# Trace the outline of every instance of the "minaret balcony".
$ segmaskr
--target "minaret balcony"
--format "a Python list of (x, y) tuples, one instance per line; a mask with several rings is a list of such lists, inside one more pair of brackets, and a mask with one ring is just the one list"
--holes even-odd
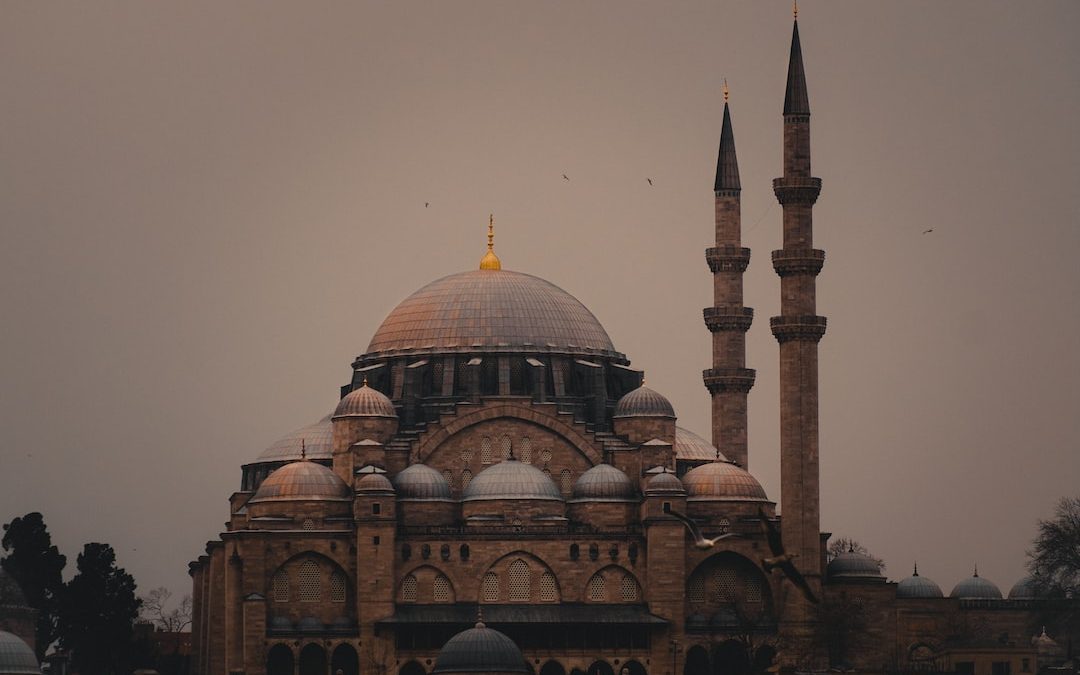
[(772, 333), (780, 344), (791, 341), (807, 341), (818, 342), (826, 332), (826, 317), (814, 315), (791, 315), (789, 316), (779, 316), (771, 317), (770, 322)]
[(716, 394), (729, 392), (748, 393), (755, 383), (756, 371), (752, 369), (740, 368), (711, 368), (703, 371), (703, 377), (704, 383), (710, 394)]
[(784, 277), (796, 275), (807, 275), (816, 276), (821, 270), (824, 264), (825, 254), (824, 250), (804, 248), (787, 248), (772, 251), (772, 261), (774, 269), (780, 277)]
[(821, 191), (822, 183), (821, 178), (811, 177), (780, 177), (773, 180), (774, 192), (781, 205), (795, 204), (814, 205)]
[(724, 245), (706, 249), (706, 259), (712, 273), (725, 272), (745, 272), (750, 259), (750, 249), (733, 245)]
[(746, 332), (752, 324), (754, 312), (752, 308), (731, 306), (704, 307), (703, 313), (704, 321), (710, 332), (727, 331), (737, 331)]

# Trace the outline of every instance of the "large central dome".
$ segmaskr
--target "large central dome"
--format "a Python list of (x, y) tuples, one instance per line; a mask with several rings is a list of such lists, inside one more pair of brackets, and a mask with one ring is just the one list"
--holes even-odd
[(386, 317), (369, 344), (366, 356), (458, 352), (466, 353), (502, 351), (601, 354), (622, 359), (602, 326), (591, 312), (573, 296), (547, 281), (531, 275), (506, 270), (482, 269), (450, 275), (428, 284), (405, 299)]

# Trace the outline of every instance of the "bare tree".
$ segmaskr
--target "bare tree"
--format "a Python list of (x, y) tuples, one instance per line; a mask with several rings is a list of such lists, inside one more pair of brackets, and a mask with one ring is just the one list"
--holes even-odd
[(164, 587), (158, 587), (148, 592), (142, 599), (141, 615), (143, 619), (153, 624), (162, 631), (172, 633), (177, 633), (181, 632), (190, 625), (192, 618), (192, 600), (190, 595), (185, 595), (177, 605), (170, 608), (171, 591)]
[(885, 565), (884, 560), (873, 555), (866, 547), (856, 540), (845, 537), (841, 537), (830, 541), (827, 551), (827, 558), (830, 562), (840, 554), (851, 552), (866, 556), (876, 562), (881, 570), (885, 570)]

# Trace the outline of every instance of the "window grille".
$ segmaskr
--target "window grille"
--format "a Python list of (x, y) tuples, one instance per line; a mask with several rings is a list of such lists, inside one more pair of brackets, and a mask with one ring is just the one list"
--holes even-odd
[(689, 599), (692, 604), (702, 604), (706, 602), (705, 581), (703, 575), (698, 575), (691, 578), (689, 586)]
[(404, 578), (402, 585), (401, 596), (403, 602), (415, 602), (417, 599), (417, 578), (411, 574)]
[(480, 453), (481, 463), (484, 464), (491, 464), (493, 460), (492, 453), (492, 442), (490, 437), (484, 436), (481, 441)]
[(532, 452), (530, 437), (526, 436), (519, 440), (518, 449), (518, 460), (525, 463), (532, 463)]
[(497, 602), (499, 599), (499, 584), (498, 577), (494, 572), (490, 572), (484, 575), (482, 582), (482, 597), (485, 602)]
[(723, 517), (718, 520), (718, 528), (720, 533), (723, 534), (728, 532), (730, 528), (730, 523), (729, 518)]
[(330, 578), (330, 598), (332, 602), (341, 603), (345, 602), (346, 598), (346, 583), (344, 575), (339, 572), (334, 572)]
[(540, 597), (541, 601), (549, 602), (558, 600), (558, 594), (556, 580), (555, 576), (549, 572), (544, 572), (540, 578)]
[(531, 572), (527, 564), (522, 559), (516, 559), (509, 567), (508, 571), (509, 581), (509, 599), (512, 601), (526, 601), (530, 600), (531, 592)]
[(758, 578), (751, 577), (746, 579), (745, 580), (745, 601), (751, 603), (761, 603), (763, 600), (763, 591), (761, 582)]
[(443, 476), (447, 483), (447, 484), (452, 486), (454, 481), (453, 472), (451, 469), (445, 469), (443, 472)]
[(473, 475), (470, 469), (464, 469), (460, 476), (461, 485), (461, 489), (463, 490), (468, 487), (471, 482)]
[(587, 596), (589, 601), (602, 601), (606, 600), (606, 589), (605, 580), (603, 576), (598, 573), (588, 580), (587, 589)]
[(560, 475), (560, 488), (563, 493), (566, 494), (571, 493), (573, 484), (572, 475), (569, 469), (563, 469)]
[(550, 462), (552, 458), (552, 454), (549, 449), (545, 449), (540, 452), (540, 459), (542, 463), (546, 465)]
[(634, 602), (639, 600), (639, 588), (635, 579), (627, 573), (622, 578), (620, 584), (620, 597), (623, 602)]
[(501, 459), (509, 459), (512, 453), (512, 443), (510, 437), (507, 435), (503, 435), (500, 439)]
[(433, 585), (433, 600), (436, 602), (450, 602), (450, 583), (448, 579), (445, 575), (440, 574), (435, 577)]
[(315, 530), (315, 523), (311, 518), (305, 519), (302, 523), (302, 530)]
[(735, 600), (737, 584), (737, 576), (734, 569), (730, 568), (720, 568), (715, 571), (714, 576), (715, 592), (716, 600), (720, 602), (731, 602)]
[(464, 464), (468, 464), (472, 462), (474, 452), (473, 448), (469, 447), (462, 450), (460, 457)]
[(438, 361), (433, 364), (431, 371), (434, 389), (437, 394), (441, 394), (443, 389), (444, 367), (442, 361)]
[(273, 596), (275, 602), (288, 602), (289, 598), (289, 581), (287, 572), (282, 568), (273, 576)]
[(301, 602), (317, 602), (321, 599), (320, 576), (320, 571), (318, 566), (314, 561), (308, 560), (300, 565), (298, 576), (299, 584), (299, 594)]

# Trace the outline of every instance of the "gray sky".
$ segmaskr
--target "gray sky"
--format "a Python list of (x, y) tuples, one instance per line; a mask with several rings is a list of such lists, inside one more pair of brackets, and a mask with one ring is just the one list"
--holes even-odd
[[(757, 317), (748, 337), (748, 362), (759, 374), (750, 398), (750, 469), (779, 501), (777, 350), (767, 319), (778, 312), (779, 283), (768, 261), (782, 234), (770, 180), (781, 172), (781, 109), (791, 25), (789, 2), (580, 2), (176, 3), (6, 3), (0, 6), (0, 443), (0, 520), (40, 509), (72, 567), (82, 542), (107, 541), (144, 590), (161, 584), (187, 591), (186, 565), (222, 527), (241, 466), (280, 436), (331, 411), (352, 361), (394, 304), (431, 279), (478, 265), (489, 211), (496, 215), (496, 247), (505, 267), (542, 276), (577, 296), (598, 316), (616, 344), (676, 406), (682, 424), (708, 437), (708, 398), (699, 374), (709, 363), (709, 337), (700, 310), (711, 303), (711, 279), (702, 252), (712, 239), (712, 181), (720, 126), (721, 78), (728, 78), (743, 190), (744, 243), (753, 250), (745, 294)], [(978, 567), (1005, 590), (1023, 574), (1024, 553), (1036, 526), (1080, 477), (1079, 206), (1080, 4), (1073, 2), (803, 2), (799, 17), (812, 108), (814, 173), (825, 181), (815, 214), (817, 245), (828, 253), (817, 296), (830, 328), (821, 345), (822, 528), (858, 539), (887, 561), (890, 578), (907, 576), (913, 560), (946, 590)]]

